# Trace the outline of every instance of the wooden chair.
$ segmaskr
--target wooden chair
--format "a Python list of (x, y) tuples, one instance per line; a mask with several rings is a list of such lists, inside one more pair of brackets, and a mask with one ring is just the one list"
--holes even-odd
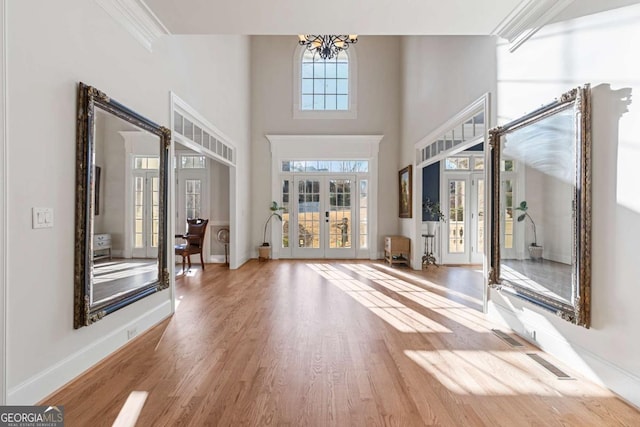
[(203, 256), (204, 241), (208, 223), (208, 219), (199, 219), (188, 219), (187, 222), (188, 226), (187, 233), (183, 235), (176, 234), (174, 237), (186, 240), (186, 243), (175, 245), (175, 256), (182, 256), (182, 272), (185, 273), (185, 260), (189, 261), (188, 262), (189, 269), (191, 269), (191, 264), (190, 255), (199, 253), (203, 272), (205, 267)]

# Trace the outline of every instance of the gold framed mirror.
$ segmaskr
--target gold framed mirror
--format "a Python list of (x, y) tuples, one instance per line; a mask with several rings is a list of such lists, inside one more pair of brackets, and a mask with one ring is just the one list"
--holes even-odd
[(91, 325), (105, 316), (142, 298), (169, 287), (169, 276), (167, 266), (167, 221), (168, 151), (171, 139), (170, 130), (158, 125), (114, 100), (94, 87), (79, 83), (78, 96), (76, 175), (76, 210), (74, 294), (74, 328)]
[(591, 250), (591, 131), (590, 86), (586, 85), (565, 93), (557, 100), (505, 125), (490, 130), (491, 162), (491, 267), (489, 273), (489, 286), (514, 294), (538, 306), (551, 311), (568, 321), (588, 328), (590, 324)]

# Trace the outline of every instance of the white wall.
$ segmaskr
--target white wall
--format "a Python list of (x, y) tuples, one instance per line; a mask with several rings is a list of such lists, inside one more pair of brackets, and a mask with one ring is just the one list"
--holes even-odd
[[(9, 302), (7, 315), (8, 343), (7, 350), (9, 403), (33, 404), (124, 343), (128, 326), (137, 326), (139, 333), (170, 312), (169, 291), (161, 292), (122, 309), (89, 327), (73, 330), (73, 301), (76, 87), (78, 80), (94, 85), (125, 105), (163, 125), (169, 124), (169, 91), (173, 90), (233, 139), (238, 148), (238, 166), (248, 171), (249, 111), (249, 38), (240, 36), (198, 37), (175, 37), (160, 39), (151, 54), (94, 2), (83, 0), (31, 1), (7, 2), (8, 40), (8, 150), (7, 157), (9, 187), (7, 195), (8, 236), (7, 288)], [(52, 229), (31, 230), (31, 210), (32, 206), (53, 207), (55, 222)], [(248, 178), (239, 178), (238, 193), (249, 194)], [(238, 212), (245, 216), (248, 209), (248, 198), (240, 198)], [(247, 247), (248, 235), (240, 232), (238, 246)]]
[(210, 168), (210, 182), (209, 186), (210, 190), (210, 231), (211, 235), (209, 236), (210, 244), (210, 255), (225, 255), (224, 245), (217, 241), (217, 232), (220, 228), (229, 227), (229, 175), (230, 169), (228, 166), (214, 160), (208, 159), (208, 164)]
[(256, 246), (262, 242), (262, 232), (272, 198), (271, 193), (271, 159), (270, 146), (264, 134), (385, 134), (380, 144), (378, 190), (380, 197), (378, 203), (378, 247), (383, 249), (382, 236), (397, 233), (397, 190), (398, 156), (400, 112), (400, 37), (386, 37), (362, 36), (353, 48), (356, 52), (358, 66), (357, 119), (293, 119), (293, 62), (298, 40), (293, 36), (253, 36), (251, 44), (252, 72), (251, 80), (252, 88), (251, 114), (252, 144), (251, 151), (252, 157), (252, 231), (253, 257), (257, 256)]
[[(573, 235), (572, 218), (573, 185), (554, 177), (535, 168), (524, 166), (523, 178), (517, 181), (525, 186), (521, 193), (516, 189), (514, 200), (515, 206), (519, 205), (521, 201), (526, 200), (528, 205), (528, 215), (535, 221), (536, 229), (537, 244), (543, 247), (543, 258), (549, 260), (567, 264), (571, 264)], [(525, 259), (529, 258), (528, 248), (534, 241), (534, 233), (530, 219), (526, 218), (523, 222), (514, 222), (516, 229), (516, 258)], [(515, 219), (523, 213), (520, 211), (515, 211)], [(516, 165), (522, 166), (522, 162)]]
[[(415, 144), (486, 93), (495, 94), (496, 88), (495, 50), (496, 42), (495, 37), (445, 36), (421, 36), (417, 37), (403, 37), (402, 48), (402, 67), (403, 73), (402, 96), (402, 145), (400, 155), (400, 164), (415, 164)], [(401, 233), (412, 238), (414, 244), (422, 253), (423, 243), (421, 236), (415, 236), (411, 220), (403, 219), (401, 223)], [(414, 215), (422, 218), (420, 205), (414, 208)], [(414, 175), (420, 179), (420, 174)]]
[(536, 331), (538, 344), (556, 355), (573, 368), (581, 369), (634, 404), (640, 407), (640, 341), (638, 337), (640, 289), (637, 285), (640, 274), (637, 245), (640, 240), (640, 201), (637, 184), (640, 180), (640, 107), (630, 96), (640, 89), (640, 60), (634, 47), (640, 39), (640, 5), (624, 8), (555, 24), (544, 29), (513, 53), (508, 53), (506, 45), (498, 49), (498, 111), (501, 124), (552, 100), (571, 88), (584, 83), (591, 83), (593, 87), (593, 146), (592, 167), (593, 196), (591, 330), (574, 326), (525, 302), (495, 292), (491, 293), (490, 314), (504, 320), (525, 336), (528, 331)]

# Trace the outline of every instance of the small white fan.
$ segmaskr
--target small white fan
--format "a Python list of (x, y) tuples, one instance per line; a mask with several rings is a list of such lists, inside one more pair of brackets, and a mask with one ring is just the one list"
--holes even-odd
[(216, 237), (218, 242), (222, 244), (223, 244), (225, 252), (225, 264), (229, 265), (228, 264), (228, 256), (229, 234), (229, 229), (227, 228), (221, 228), (217, 233)]

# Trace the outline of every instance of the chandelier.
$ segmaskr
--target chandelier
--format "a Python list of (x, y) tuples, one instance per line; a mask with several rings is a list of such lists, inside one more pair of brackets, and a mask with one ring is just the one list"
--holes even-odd
[(322, 59), (330, 59), (337, 55), (341, 50), (347, 50), (350, 44), (355, 44), (357, 41), (357, 35), (298, 35), (300, 45), (306, 46), (307, 50), (317, 53)]

